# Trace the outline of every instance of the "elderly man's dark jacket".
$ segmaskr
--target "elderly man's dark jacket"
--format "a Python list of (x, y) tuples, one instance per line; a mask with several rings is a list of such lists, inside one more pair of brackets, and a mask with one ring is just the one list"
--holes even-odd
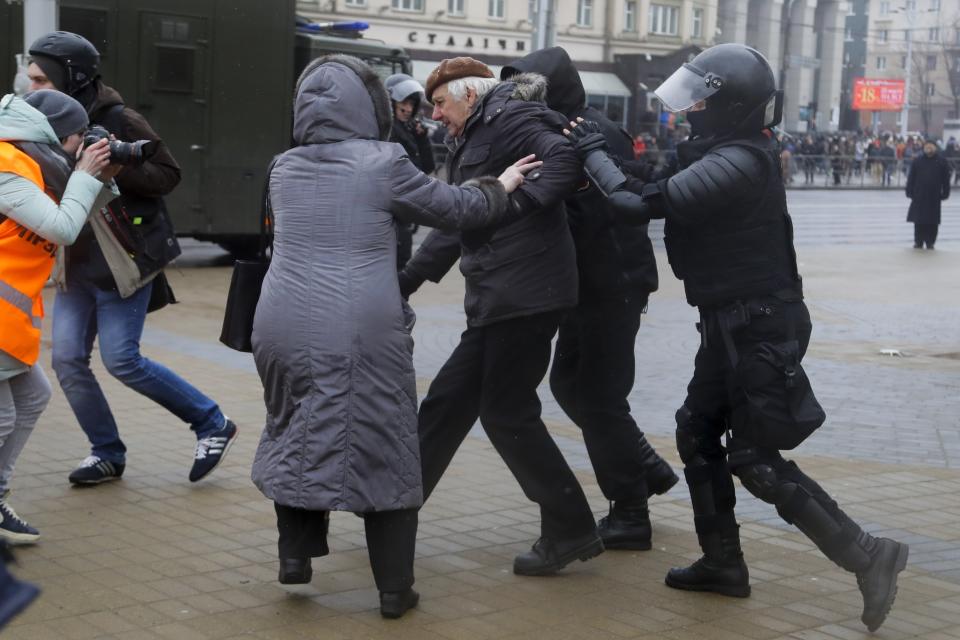
[(529, 174), (523, 185), (511, 196), (515, 205), (532, 212), (510, 226), (458, 233), (437, 230), (430, 233), (403, 271), (417, 284), (427, 280), (438, 282), (460, 257), (460, 269), (466, 280), (465, 309), (469, 326), (482, 326), (507, 319), (573, 307), (577, 302), (577, 282), (576, 259), (563, 201), (572, 195), (582, 180), (582, 166), (574, 149), (561, 133), (565, 123), (562, 116), (544, 106), (546, 80), (538, 74), (524, 74), (509, 82), (501, 83), (483, 98), (468, 119), (458, 145), (449, 155), (447, 166), (449, 181), (455, 185), (482, 175), (498, 175), (516, 160), (533, 153), (545, 164)]
[[(581, 180), (581, 187), (566, 204), (577, 255), (581, 304), (599, 299), (622, 298), (629, 295), (645, 296), (658, 289), (658, 273), (652, 245), (647, 233), (647, 225), (635, 226), (614, 225), (607, 198), (594, 187)], [(522, 72), (542, 73), (548, 80), (547, 105), (571, 121), (578, 117), (599, 122), (611, 153), (622, 162), (633, 161), (632, 140), (628, 134), (594, 108), (586, 106), (586, 95), (577, 70), (564, 49), (553, 47), (536, 51), (505, 66), (501, 75), (505, 79)]]

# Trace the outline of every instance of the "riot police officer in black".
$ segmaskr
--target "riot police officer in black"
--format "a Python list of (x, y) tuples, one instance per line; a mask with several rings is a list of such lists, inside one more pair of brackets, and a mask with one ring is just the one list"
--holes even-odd
[(870, 535), (848, 517), (822, 488), (779, 452), (796, 447), (826, 419), (800, 363), (808, 344), (812, 324), (803, 299), (776, 143), (768, 129), (779, 122), (783, 93), (776, 91), (772, 70), (762, 54), (741, 44), (723, 44), (707, 49), (668, 78), (655, 93), (670, 111), (686, 111), (692, 137), (678, 146), (680, 171), (669, 178), (644, 184), (626, 177), (602, 150), (605, 146), (597, 127), (587, 121), (571, 128), (591, 180), (606, 193), (622, 221), (641, 225), (653, 218), (665, 218), (665, 243), (672, 270), (683, 282), (688, 303), (699, 308), (701, 342), (685, 402), (677, 412), (677, 442), (692, 500), (696, 531), (704, 555), (689, 567), (670, 569), (665, 584), (674, 588), (745, 597), (750, 593), (748, 570), (743, 559), (735, 516), (734, 474), (754, 496), (775, 506), (779, 515), (805, 533), (827, 557), (856, 576), (864, 601), (862, 621), (872, 632), (882, 624), (895, 598), (897, 574), (907, 565), (908, 545)]

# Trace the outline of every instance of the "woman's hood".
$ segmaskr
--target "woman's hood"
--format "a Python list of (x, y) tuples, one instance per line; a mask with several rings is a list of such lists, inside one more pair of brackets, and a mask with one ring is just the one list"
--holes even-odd
[(0, 140), (5, 140), (27, 142), (33, 142), (60, 146), (60, 141), (56, 136), (45, 115), (14, 94), (8, 94), (0, 100)]
[(381, 80), (367, 64), (351, 56), (336, 54), (316, 59), (305, 68), (297, 83), (295, 92), (293, 137), (296, 145), (332, 143), (352, 139), (388, 140), (392, 121), (389, 97)]

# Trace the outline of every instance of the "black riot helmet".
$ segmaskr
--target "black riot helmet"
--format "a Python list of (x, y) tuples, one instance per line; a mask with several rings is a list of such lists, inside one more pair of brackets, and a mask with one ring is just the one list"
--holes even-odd
[[(64, 31), (54, 31), (35, 40), (28, 50), (30, 55), (35, 58), (50, 59), (59, 64), (65, 70), (64, 87), (56, 87), (69, 95), (75, 95), (99, 76), (100, 55), (94, 45), (80, 35)], [(39, 66), (44, 67), (42, 61), (35, 60)]]
[(760, 52), (741, 44), (728, 43), (714, 46), (702, 52), (691, 61), (684, 64), (661, 84), (654, 93), (669, 111), (686, 111), (694, 136), (705, 137), (755, 133), (779, 123), (782, 116), (782, 91), (777, 91), (773, 72), (767, 60)]

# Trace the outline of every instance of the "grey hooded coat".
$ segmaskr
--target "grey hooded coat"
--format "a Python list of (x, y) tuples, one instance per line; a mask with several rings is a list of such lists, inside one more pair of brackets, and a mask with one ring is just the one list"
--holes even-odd
[(428, 178), (414, 167), (399, 144), (385, 142), (392, 122), (387, 92), (373, 71), (359, 60), (345, 56), (327, 56), (308, 65), (297, 84), (294, 111), (294, 147), (280, 156), (270, 178), (270, 196), (275, 218), (274, 252), (257, 308), (252, 339), (255, 362), (265, 389), (266, 423), (253, 463), (252, 479), (265, 496), (282, 505), (313, 510), (365, 512), (419, 507), (422, 497), (411, 330), (414, 316), (399, 294), (396, 269), (397, 221), (451, 229), (468, 229), (509, 222), (514, 213), (498, 180), (486, 176), (460, 188)]

